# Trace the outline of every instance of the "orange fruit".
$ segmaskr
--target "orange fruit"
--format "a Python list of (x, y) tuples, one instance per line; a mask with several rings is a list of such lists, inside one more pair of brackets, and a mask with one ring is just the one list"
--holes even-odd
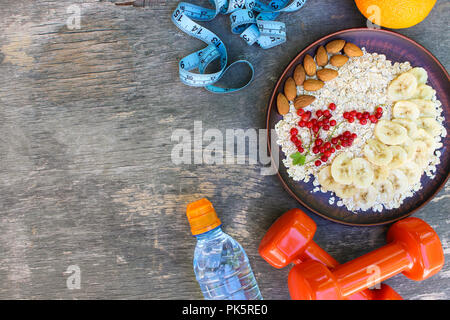
[(435, 4), (437, 0), (354, 0), (360, 12), (373, 23), (385, 27), (395, 29), (408, 28), (419, 23), (425, 19)]

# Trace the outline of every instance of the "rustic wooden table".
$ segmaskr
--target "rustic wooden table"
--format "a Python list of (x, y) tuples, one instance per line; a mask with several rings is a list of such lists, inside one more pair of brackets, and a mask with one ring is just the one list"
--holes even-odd
[[(202, 43), (183, 34), (169, 21), (178, 1), (154, 0), (150, 8), (117, 7), (110, 2), (57, 0), (25, 1), (3, 0), (0, 9), (0, 230), (0, 298), (63, 299), (198, 299), (203, 298), (193, 275), (192, 262), (195, 240), (190, 234), (185, 212), (186, 203), (207, 196), (214, 204), (227, 232), (238, 240), (246, 249), (264, 297), (268, 299), (288, 299), (287, 270), (274, 270), (258, 256), (257, 246), (265, 231), (283, 212), (298, 205), (282, 187), (277, 176), (260, 176), (260, 165), (174, 165), (171, 160), (173, 129), (186, 129), (192, 132), (194, 120), (202, 121), (203, 129), (264, 128), (266, 105), (274, 83), (285, 66), (307, 44), (333, 31), (367, 25), (352, 1), (310, 0), (300, 12), (284, 15), (279, 19), (287, 24), (288, 42), (271, 50), (249, 47), (229, 31), (229, 18), (222, 15), (207, 25), (223, 39), (228, 47), (231, 61), (241, 58), (248, 58), (257, 70), (251, 86), (237, 93), (218, 96), (199, 88), (190, 88), (179, 82), (177, 64), (180, 58), (202, 47)], [(317, 242), (343, 263), (382, 245), (387, 226), (362, 228), (340, 225), (311, 215), (318, 225)], [(438, 1), (428, 18), (417, 26), (399, 31), (424, 45), (448, 68), (450, 64), (450, 39), (448, 35), (450, 1)], [(407, 299), (448, 299), (450, 295), (450, 267), (447, 263), (438, 275), (421, 283), (411, 281), (400, 275), (386, 281)], [(449, 239), (450, 231), (450, 183), (431, 202), (416, 214), (431, 224), (439, 233), (448, 261), (450, 257)], [(80, 9), (80, 29), (69, 29), (66, 24), (76, 22), (72, 17)]]

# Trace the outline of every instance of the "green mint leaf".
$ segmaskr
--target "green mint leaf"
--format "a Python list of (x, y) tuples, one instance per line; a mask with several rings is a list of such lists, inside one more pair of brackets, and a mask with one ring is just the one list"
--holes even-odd
[(297, 152), (295, 153), (290, 155), (290, 156), (293, 160), (293, 164), (296, 165), (303, 165), (305, 164), (306, 156), (300, 153), (301, 152)]

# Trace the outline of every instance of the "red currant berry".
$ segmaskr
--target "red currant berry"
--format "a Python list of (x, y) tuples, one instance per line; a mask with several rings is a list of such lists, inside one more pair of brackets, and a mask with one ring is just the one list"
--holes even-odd
[(337, 144), (339, 142), (338, 138), (334, 137), (336, 138), (332, 138), (331, 141), (332, 144)]
[(379, 106), (376, 110), (376, 113), (378, 113), (382, 114), (383, 113), (383, 109), (380, 107)]
[(382, 113), (378, 113), (378, 111), (375, 115), (376, 118), (379, 119), (382, 117)]
[(303, 141), (299, 140), (295, 143), (297, 147), (302, 146), (302, 142)]
[(349, 131), (345, 131), (343, 134), (344, 137), (348, 137), (351, 136), (351, 132)]
[(331, 151), (327, 150), (324, 152), (324, 155), (329, 158), (331, 155)]
[(367, 123), (367, 119), (362, 118), (360, 121), (361, 126), (362, 125), (366, 125)]
[(326, 118), (322, 120), (322, 124), (325, 125), (330, 123), (328, 122), (330, 122), (328, 118)]
[(329, 109), (331, 110), (335, 110), (336, 109), (336, 105), (334, 103), (330, 103), (329, 105)]
[(352, 110), (350, 113), (352, 117), (356, 117), (357, 111), (356, 110)]
[(325, 110), (324, 109), (323, 114), (325, 117), (329, 117), (331, 114), (329, 110)]
[(298, 125), (301, 127), (305, 127), (306, 126), (306, 122), (302, 120), (300, 121), (299, 121)]
[(362, 116), (364, 119), (368, 119), (370, 115), (369, 112), (364, 112)]
[(331, 147), (331, 143), (330, 142), (326, 142), (324, 145), (325, 148), (328, 149)]
[(316, 111), (316, 115), (319, 119), (323, 114), (322, 110), (318, 110)]
[(341, 145), (336, 145), (336, 150), (340, 150), (341, 149)]
[(344, 119), (348, 119), (350, 115), (348, 112), (344, 112), (343, 115)]
[(328, 150), (332, 153), (336, 152), (335, 151), (335, 148), (331, 148)]
[(313, 153), (315, 154), (319, 153), (319, 147), (315, 146), (312, 148)]
[(302, 113), (301, 119), (304, 121), (308, 121), (309, 120), (309, 116), (305, 113), (303, 115)]
[(315, 125), (317, 124), (318, 120), (315, 118), (311, 120), (312, 124)]
[(318, 146), (322, 145), (323, 141), (323, 140), (319, 138), (315, 140), (315, 145)]
[(375, 115), (371, 115), (370, 117), (370, 121), (373, 123), (379, 122), (378, 121), (378, 120)]
[(320, 130), (320, 127), (318, 125), (314, 125), (312, 128), (313, 132), (316, 133)]
[(323, 156), (322, 154), (321, 159), (323, 162), (327, 162), (328, 161), (328, 157), (324, 155)]
[(315, 166), (317, 166), (317, 167), (321, 165), (321, 161), (320, 160), (316, 160), (315, 162)]
[(300, 146), (296, 149), (301, 153), (305, 152), (304, 151), (304, 148)]
[(326, 131), (328, 131), (330, 128), (331, 127), (327, 124), (323, 126), (323, 129)]
[(312, 128), (313, 127), (313, 123), (310, 121), (309, 120), (306, 124), (307, 129), (308, 128)]
[(336, 124), (336, 120), (332, 119), (334, 120), (332, 120), (328, 123), (330, 123), (330, 126), (335, 126)]
[(353, 139), (356, 139), (357, 138), (357, 134), (356, 133), (352, 133), (352, 135), (351, 135)]
[(298, 140), (297, 136), (291, 136), (290, 140), (295, 144), (299, 141)]
[(298, 129), (294, 128), (291, 128), (290, 133), (292, 135), (297, 135), (298, 133)]
[(356, 117), (359, 121), (362, 117), (362, 113), (358, 112), (356, 113)]
[(326, 151), (326, 147), (325, 149), (322, 145), (319, 149), (320, 154), (321, 153), (324, 153)]
[(304, 110), (302, 109), (298, 109), (297, 111), (297, 115), (300, 116), (302, 116), (304, 114)]
[(353, 118), (355, 117), (349, 117), (348, 120), (349, 123), (353, 123), (355, 119)]

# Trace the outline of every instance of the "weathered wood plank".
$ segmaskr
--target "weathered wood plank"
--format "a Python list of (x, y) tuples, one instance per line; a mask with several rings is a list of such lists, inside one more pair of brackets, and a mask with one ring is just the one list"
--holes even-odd
[[(193, 129), (193, 120), (202, 121), (204, 128), (263, 128), (267, 101), (277, 77), (295, 54), (312, 41), (328, 33), (345, 28), (364, 26), (365, 22), (352, 2), (310, 1), (300, 12), (281, 16), (287, 25), (288, 43), (269, 50), (246, 46), (237, 36), (230, 33), (228, 17), (222, 16), (207, 25), (223, 38), (229, 49), (230, 61), (247, 56), (257, 70), (253, 84), (244, 91), (219, 97), (202, 89), (188, 88), (178, 81), (177, 64), (180, 58), (202, 47), (200, 42), (185, 36), (170, 22), (170, 14), (177, 5), (177, 1), (164, 1), (148, 9), (120, 8), (108, 2), (81, 1), (81, 30), (69, 30), (66, 25), (72, 1), (8, 1), (0, 9), (0, 130), (0, 298), (60, 299), (109, 298), (189, 299), (202, 297), (192, 271), (192, 257), (195, 244), (185, 218), (185, 207), (188, 202), (206, 196), (213, 202), (227, 232), (241, 242), (249, 256), (265, 299), (284, 299), (289, 297), (286, 284), (287, 270), (273, 270), (256, 254), (259, 241), (272, 222), (285, 211), (297, 205), (282, 188), (276, 176), (261, 176), (256, 165), (175, 165), (170, 161), (172, 131), (177, 128)], [(361, 228), (338, 225), (312, 215), (318, 225), (317, 242), (343, 263), (383, 244), (386, 227)], [(448, 2), (439, 0), (428, 19), (414, 27), (400, 32), (416, 40), (432, 51), (447, 68), (450, 64), (450, 59), (446, 53), (450, 47), (449, 39), (441, 29), (448, 21)], [(438, 276), (418, 284), (398, 275), (387, 282), (406, 298), (428, 298), (449, 299), (449, 267), (448, 263)], [(450, 188), (448, 184), (432, 202), (415, 215), (435, 226), (443, 242), (448, 261)], [(67, 267), (78, 265), (81, 271), (81, 289), (67, 289)]]

